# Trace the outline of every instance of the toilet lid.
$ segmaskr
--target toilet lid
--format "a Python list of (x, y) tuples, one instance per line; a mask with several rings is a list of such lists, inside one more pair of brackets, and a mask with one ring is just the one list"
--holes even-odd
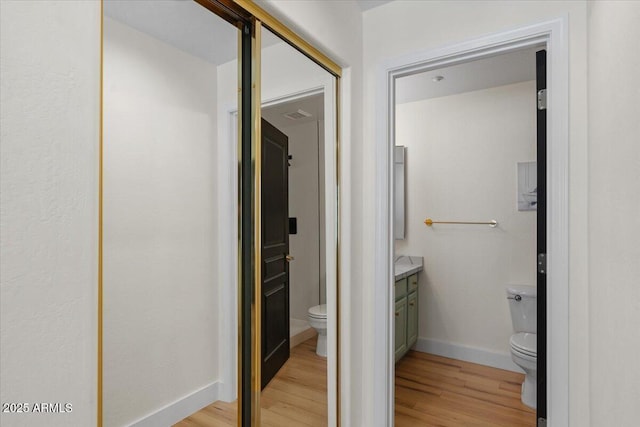
[(320, 318), (326, 318), (327, 316), (326, 304), (322, 304), (309, 308), (308, 313), (309, 317)]
[(514, 350), (519, 352), (533, 357), (537, 357), (537, 335), (532, 333), (527, 333), (521, 332), (515, 334), (511, 336), (510, 341), (510, 345)]

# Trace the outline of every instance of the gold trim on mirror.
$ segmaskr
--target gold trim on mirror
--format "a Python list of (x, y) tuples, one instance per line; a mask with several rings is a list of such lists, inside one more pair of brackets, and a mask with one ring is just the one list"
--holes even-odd
[(254, 289), (252, 309), (252, 357), (252, 379), (251, 426), (260, 427), (261, 371), (261, 349), (262, 309), (261, 304), (262, 256), (261, 252), (262, 234), (262, 207), (261, 203), (262, 197), (261, 187), (262, 177), (261, 149), (262, 145), (261, 136), (261, 70), (262, 26), (260, 21), (255, 20), (252, 42), (252, 118), (254, 131), (252, 137), (253, 170), (254, 178), (254, 264)]
[(340, 322), (341, 305), (340, 294), (340, 272), (340, 260), (341, 254), (340, 249), (341, 245), (340, 241), (341, 225), (341, 200), (340, 193), (341, 189), (340, 182), (340, 172), (340, 78), (336, 77), (335, 117), (336, 145), (335, 150), (336, 166), (336, 360), (336, 426), (341, 427), (341, 392), (340, 388), (341, 382), (341, 345)]
[(234, 2), (252, 15), (266, 27), (304, 54), (309, 57), (336, 77), (341, 77), (342, 69), (339, 65), (323, 53), (287, 27), (251, 0), (232, 0)]
[[(242, 60), (243, 38), (242, 29), (238, 30), (238, 50), (237, 83), (238, 87), (237, 128), (236, 148), (237, 152), (237, 172), (238, 186), (237, 197), (238, 215), (237, 220), (238, 232), (237, 236), (238, 240), (237, 255), (238, 262), (237, 267), (237, 272), (236, 295), (242, 295), (242, 281), (243, 277), (241, 260), (243, 247), (242, 240), (242, 194), (240, 190), (242, 187), (242, 108)], [(242, 373), (243, 365), (241, 356), (243, 351), (242, 328), (242, 299), (238, 296), (237, 301), (237, 352), (236, 356), (237, 364), (236, 403), (236, 416), (237, 425), (241, 427), (242, 413), (242, 393), (239, 391), (242, 384)]]

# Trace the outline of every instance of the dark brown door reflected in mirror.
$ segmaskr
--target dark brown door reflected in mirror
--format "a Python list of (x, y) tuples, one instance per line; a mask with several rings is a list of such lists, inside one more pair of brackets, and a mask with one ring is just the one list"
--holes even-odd
[(262, 118), (262, 282), (261, 379), (261, 389), (265, 387), (289, 358), (290, 351), (289, 342), (290, 327), (289, 322), (289, 263), (292, 259), (289, 253), (289, 241), (288, 206), (289, 202), (288, 161), (288, 137), (267, 121)]

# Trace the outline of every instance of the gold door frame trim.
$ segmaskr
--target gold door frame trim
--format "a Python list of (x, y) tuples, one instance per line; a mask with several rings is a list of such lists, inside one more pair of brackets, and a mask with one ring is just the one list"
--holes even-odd
[(342, 74), (342, 68), (335, 62), (322, 52), (263, 9), (251, 0), (234, 0), (232, 1), (250, 14), (258, 21), (285, 41), (317, 63), (336, 77), (340, 78)]
[(340, 266), (341, 252), (340, 253), (341, 242), (340, 238), (341, 234), (341, 198), (340, 194), (341, 188), (340, 182), (341, 177), (340, 170), (341, 161), (340, 154), (340, 97), (341, 79), (337, 75), (335, 88), (336, 92), (335, 99), (335, 132), (336, 144), (335, 148), (336, 186), (336, 242), (335, 240), (336, 249), (336, 346), (336, 426), (340, 427), (341, 423), (341, 394), (340, 390), (341, 382), (341, 365), (340, 322), (341, 318), (340, 277), (341, 270)]
[[(243, 38), (242, 29), (238, 30), (237, 46), (238, 50), (237, 85), (238, 99), (237, 139), (236, 143), (237, 159), (237, 178), (238, 182), (237, 201), (238, 210), (237, 249), (237, 256), (239, 261), (242, 257), (242, 224), (241, 220), (242, 210), (242, 199), (240, 190), (242, 187), (242, 129), (243, 117), (242, 112), (243, 108), (242, 101), (242, 75), (243, 57), (242, 53), (243, 45)], [(242, 393), (238, 392), (242, 382), (242, 377), (243, 361), (241, 356), (243, 351), (242, 330), (242, 301), (239, 296), (237, 299), (237, 355), (236, 360), (237, 364), (236, 381), (236, 413), (237, 425), (240, 426), (240, 421), (242, 418)], [(243, 278), (243, 273), (242, 264), (238, 261), (237, 268), (237, 276), (236, 291), (238, 295), (241, 295), (241, 286)]]
[[(254, 224), (254, 251), (253, 255), (254, 261), (254, 284), (253, 303), (251, 307), (252, 369), (251, 426), (260, 426), (261, 403), (261, 351), (262, 309), (261, 305), (262, 299), (262, 256), (261, 252), (262, 234), (262, 194), (261, 189), (262, 175), (261, 106), (261, 70), (262, 26), (260, 20), (255, 20), (251, 47), (252, 51), (252, 120), (253, 124), (252, 147), (252, 157), (254, 180), (253, 187), (254, 201), (254, 210), (253, 214)], [(238, 426), (242, 425), (242, 420), (238, 418)]]

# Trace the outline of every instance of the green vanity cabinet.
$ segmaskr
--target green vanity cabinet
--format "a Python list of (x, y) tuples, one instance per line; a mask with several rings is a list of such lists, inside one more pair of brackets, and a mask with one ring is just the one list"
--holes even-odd
[(394, 327), (395, 333), (395, 360), (396, 362), (407, 353), (410, 348), (416, 343), (418, 334), (418, 277), (417, 273), (405, 278), (395, 281), (395, 314), (394, 319), (395, 323)]
[(418, 335), (418, 310), (417, 291), (416, 291), (408, 295), (407, 302), (407, 350), (409, 349), (416, 343)]
[(406, 296), (395, 302), (395, 362), (407, 352), (407, 341), (406, 337), (407, 327), (407, 299)]

